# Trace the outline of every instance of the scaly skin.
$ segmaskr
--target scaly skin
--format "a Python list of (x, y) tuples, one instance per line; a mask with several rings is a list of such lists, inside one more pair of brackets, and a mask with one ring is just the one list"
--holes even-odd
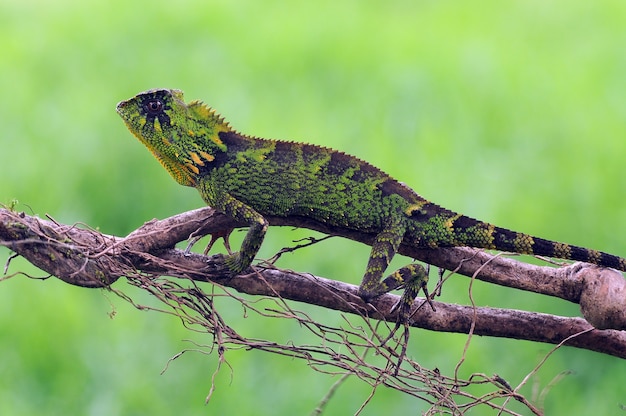
[(367, 300), (403, 285), (406, 289), (403, 298), (402, 312), (406, 312), (418, 291), (426, 285), (427, 275), (423, 267), (415, 263), (402, 268), (381, 281), (383, 275), (400, 244), (431, 248), (465, 246), (583, 261), (626, 271), (626, 260), (616, 256), (588, 249), (550, 241), (511, 231), (449, 211), (424, 199), (412, 190), (366, 162), (338, 151), (309, 144), (255, 138), (236, 133), (219, 115), (198, 100), (185, 104), (180, 90), (150, 90), (118, 104), (117, 110), (131, 132), (150, 150), (179, 184), (196, 188), (207, 204), (239, 221), (247, 223), (249, 228), (239, 252), (226, 256), (226, 264), (234, 275), (249, 267), (263, 240), (268, 224), (263, 215), (307, 217), (334, 227), (376, 233), (370, 256), (359, 292), (363, 299)]

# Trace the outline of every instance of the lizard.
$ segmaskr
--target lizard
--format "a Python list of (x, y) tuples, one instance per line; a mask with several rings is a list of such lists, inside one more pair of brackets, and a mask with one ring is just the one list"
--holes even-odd
[(402, 286), (405, 290), (399, 303), (400, 314), (406, 316), (420, 290), (427, 294), (428, 273), (422, 265), (414, 262), (382, 278), (401, 242), (415, 247), (434, 248), (463, 246), (579, 261), (626, 271), (626, 259), (603, 252), (548, 240), (503, 228), (451, 211), (425, 199), (406, 185), (365, 161), (337, 150), (312, 144), (259, 138), (239, 133), (214, 110), (197, 99), (186, 104), (182, 91), (173, 89), (152, 89), (117, 104), (117, 111), (132, 134), (146, 146), (179, 184), (196, 188), (207, 205), (249, 226), (239, 251), (224, 255), (224, 263), (232, 275), (242, 273), (251, 265), (262, 243), (269, 223), (264, 216), (301, 217), (320, 222), (333, 228), (363, 231), (374, 235), (371, 251), (358, 293), (365, 302)]

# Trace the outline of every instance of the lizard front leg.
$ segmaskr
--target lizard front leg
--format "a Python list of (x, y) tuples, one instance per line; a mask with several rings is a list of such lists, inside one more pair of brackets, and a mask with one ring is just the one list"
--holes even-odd
[(202, 197), (208, 205), (239, 222), (247, 223), (249, 228), (238, 252), (232, 253), (225, 256), (225, 264), (234, 275), (242, 272), (248, 268), (254, 259), (262, 243), (269, 224), (267, 220), (250, 206), (235, 198), (227, 192), (221, 192), (215, 189), (210, 184), (206, 183), (199, 186), (199, 190)]

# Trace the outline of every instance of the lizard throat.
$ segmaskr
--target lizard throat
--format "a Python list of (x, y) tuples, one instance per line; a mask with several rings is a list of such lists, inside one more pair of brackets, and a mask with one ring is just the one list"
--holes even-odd
[(191, 163), (186, 165), (165, 156), (151, 149), (153, 154), (162, 165), (180, 185), (194, 187), (196, 183), (195, 176), (198, 172), (198, 168)]

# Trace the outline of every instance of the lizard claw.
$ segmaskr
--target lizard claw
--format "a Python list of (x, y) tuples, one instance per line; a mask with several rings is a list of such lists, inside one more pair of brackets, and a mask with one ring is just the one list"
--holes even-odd
[(411, 296), (411, 293), (404, 292), (404, 293), (396, 304), (391, 308), (390, 313), (397, 312), (397, 319), (399, 323), (409, 323), (414, 315), (424, 304), (428, 303), (428, 304), (433, 312), (436, 312), (435, 306), (432, 302), (431, 297), (425, 284), (421, 289), (423, 290), (425, 297), (424, 301), (419, 305), (417, 306), (413, 312), (411, 311), (416, 299)]

